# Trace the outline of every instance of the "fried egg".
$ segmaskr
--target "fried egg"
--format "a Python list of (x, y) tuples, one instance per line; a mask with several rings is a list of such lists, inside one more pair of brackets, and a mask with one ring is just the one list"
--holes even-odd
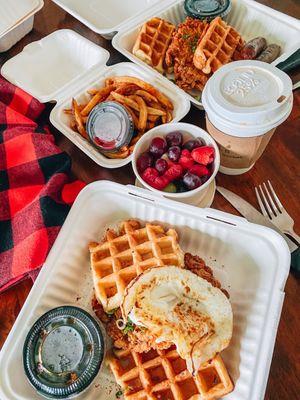
[(124, 320), (130, 319), (134, 324), (148, 329), (158, 342), (164, 341), (174, 343), (180, 356), (186, 360), (189, 371), (193, 373), (197, 371), (201, 365), (210, 360), (228, 346), (232, 335), (233, 323), (233, 316), (230, 302), (220, 289), (213, 287), (210, 283), (188, 270), (173, 266), (149, 268), (129, 284), (126, 289), (121, 307)]

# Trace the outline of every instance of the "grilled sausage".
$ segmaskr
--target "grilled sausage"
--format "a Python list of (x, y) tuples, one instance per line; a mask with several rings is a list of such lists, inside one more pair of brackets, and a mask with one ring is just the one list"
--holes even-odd
[(267, 47), (267, 43), (265, 38), (261, 37), (258, 37), (253, 39), (246, 43), (241, 52), (241, 58), (246, 60), (248, 59), (252, 60), (257, 58), (263, 50)]
[(281, 51), (281, 47), (279, 45), (275, 44), (270, 44), (272, 45), (268, 45), (264, 51), (257, 57), (257, 60), (266, 62), (267, 63), (272, 63), (279, 55)]

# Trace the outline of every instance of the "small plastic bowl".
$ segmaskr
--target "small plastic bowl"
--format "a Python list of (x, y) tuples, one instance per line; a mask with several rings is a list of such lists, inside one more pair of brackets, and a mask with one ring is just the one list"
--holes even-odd
[[(215, 178), (220, 166), (220, 156), (218, 146), (212, 137), (205, 131), (201, 128), (191, 124), (179, 122), (180, 123), (169, 123), (158, 126), (150, 130), (139, 139), (133, 151), (132, 164), (135, 175), (141, 185), (151, 191), (167, 198), (186, 203), (196, 205), (194, 204), (199, 204), (205, 195), (210, 185)], [(207, 145), (212, 146), (215, 151), (215, 158), (213, 164), (213, 172), (209, 179), (202, 185), (196, 189), (181, 193), (171, 193), (162, 191), (154, 188), (147, 184), (140, 175), (137, 168), (136, 162), (139, 156), (148, 150), (151, 140), (155, 137), (164, 137), (169, 133), (175, 131), (180, 131), (183, 135), (183, 140), (184, 142), (190, 139), (199, 137), (203, 139)]]

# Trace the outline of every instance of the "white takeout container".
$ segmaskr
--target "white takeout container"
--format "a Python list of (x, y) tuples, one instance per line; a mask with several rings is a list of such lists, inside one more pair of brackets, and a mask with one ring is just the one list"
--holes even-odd
[[(281, 46), (282, 49), (281, 56), (272, 63), (275, 65), (289, 57), (292, 54), (300, 47), (300, 24), (299, 20), (261, 4), (253, 0), (232, 0), (232, 9), (224, 19), (238, 31), (246, 42), (258, 36), (262, 36), (266, 38), (268, 44), (275, 43)], [(183, 5), (185, 0), (175, 0), (171, 3), (167, 4), (163, 1), (146, 12), (138, 19), (133, 20), (120, 30), (114, 37), (112, 43), (114, 47), (132, 61), (149, 69), (160, 75), (160, 73), (131, 53), (140, 29), (143, 23), (155, 16), (165, 19), (176, 25), (176, 26), (184, 20), (186, 16)], [(202, 102), (195, 99), (194, 97), (180, 89), (191, 102), (197, 107), (202, 109)], [(164, 80), (169, 80), (165, 76)], [(202, 93), (198, 92), (198, 96)]]
[[(136, 145), (133, 153), (132, 166), (136, 177), (141, 185), (160, 196), (163, 196), (167, 198), (192, 205), (201, 204), (202, 199), (206, 196), (207, 192), (210, 188), (211, 183), (214, 181), (215, 177), (218, 172), (220, 164), (220, 155), (218, 147), (214, 140), (206, 131), (199, 127), (191, 124), (179, 122), (180, 123), (169, 123), (153, 128), (143, 135), (143, 136)], [(203, 139), (206, 145), (214, 147), (215, 153), (215, 158), (213, 164), (213, 172), (209, 179), (201, 186), (193, 190), (181, 193), (170, 193), (155, 189), (150, 185), (146, 183), (140, 175), (137, 168), (136, 161), (141, 154), (147, 151), (153, 138), (157, 136), (165, 137), (169, 132), (180, 131), (183, 135), (183, 143), (190, 139), (199, 137)]]
[(64, 29), (56, 31), (42, 39), (25, 46), (22, 52), (5, 63), (1, 70), (2, 75), (8, 80), (21, 88), (42, 102), (57, 101), (56, 105), (50, 113), (50, 120), (53, 125), (100, 166), (108, 168), (117, 168), (128, 164), (131, 160), (131, 156), (124, 159), (110, 159), (101, 154), (90, 142), (71, 129), (70, 124), (71, 118), (63, 110), (71, 107), (72, 98), (76, 99), (79, 103), (86, 102), (91, 98), (87, 93), (87, 89), (103, 87), (106, 78), (112, 76), (121, 76), (125, 75), (137, 77), (153, 85), (170, 98), (174, 106), (173, 115), (173, 122), (181, 119), (188, 113), (190, 106), (188, 101), (178, 88), (161, 77), (133, 63), (124, 62), (110, 66), (105, 65), (109, 58), (109, 52), (103, 48), (93, 43), (72, 30)]
[(28, 33), (33, 29), (34, 14), (42, 8), (44, 3), (43, 0), (0, 0), (0, 11), (1, 15), (0, 22), (0, 53), (8, 50)]
[[(34, 321), (47, 311), (55, 307), (68, 304), (82, 307), (92, 313), (91, 300), (93, 294), (88, 245), (89, 241), (99, 241), (108, 227), (115, 227), (122, 219), (137, 218), (143, 221), (155, 221), (174, 228), (178, 231), (180, 244), (183, 250), (199, 255), (213, 268), (215, 276), (221, 281), (223, 287), (229, 291), (234, 317), (233, 337), (229, 347), (221, 354), (235, 385), (234, 391), (227, 396), (225, 400), (263, 400), (284, 296), (284, 287), (289, 272), (290, 254), (285, 241), (274, 231), (265, 227), (249, 223), (245, 219), (212, 209), (201, 209), (162, 198), (146, 190), (129, 187), (106, 181), (98, 181), (87, 186), (77, 198), (21, 311), (0, 353), (0, 400), (36, 400), (41, 399), (26, 379), (22, 363), (22, 350), (25, 338)], [(88, 390), (78, 399), (93, 400), (115, 400), (118, 389), (114, 384), (114, 379), (107, 369), (102, 369)]]
[[(51, 0), (55, 3), (95, 32), (101, 35), (107, 39), (111, 39), (117, 31), (129, 23), (138, 18), (160, 1), (158, 0), (111, 0), (107, 1), (91, 0)], [(173, 0), (167, 0), (170, 4)]]

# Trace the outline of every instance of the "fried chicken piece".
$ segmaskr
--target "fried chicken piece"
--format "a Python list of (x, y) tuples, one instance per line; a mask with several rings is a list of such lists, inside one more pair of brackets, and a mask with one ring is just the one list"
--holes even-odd
[(197, 255), (195, 256), (189, 253), (185, 253), (184, 260), (185, 268), (189, 270), (197, 275), (202, 278), (206, 280), (210, 283), (215, 287), (219, 288), (226, 296), (228, 298), (229, 298), (229, 294), (226, 290), (221, 288), (221, 283), (214, 277), (212, 269), (208, 266), (206, 265), (204, 260), (198, 256)]
[(194, 66), (193, 59), (196, 48), (198, 43), (202, 38), (206, 31), (209, 25), (206, 21), (202, 21), (188, 17), (187, 17), (185, 21), (178, 26), (177, 30), (173, 33), (173, 37), (170, 45), (167, 51), (165, 59), (165, 63), (169, 67), (169, 71), (173, 69), (175, 77), (175, 81), (178, 86), (185, 90), (197, 89), (202, 90), (210, 75), (205, 74)]

